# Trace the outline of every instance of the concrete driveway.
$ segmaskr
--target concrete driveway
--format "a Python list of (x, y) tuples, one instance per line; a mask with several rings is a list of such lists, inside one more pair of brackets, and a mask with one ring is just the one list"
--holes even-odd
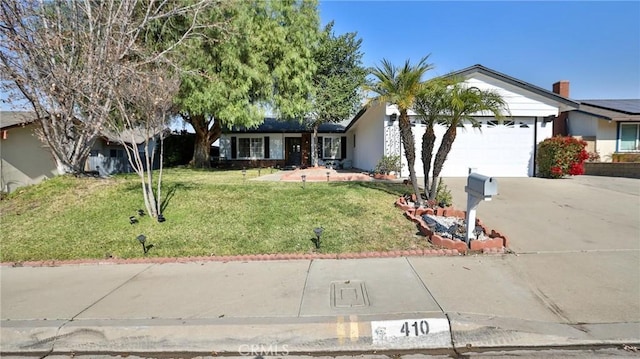
[[(477, 214), (490, 229), (495, 229), (510, 237), (510, 247), (517, 253), (610, 250), (640, 250), (640, 179), (588, 176), (579, 176), (554, 180), (538, 178), (498, 178), (498, 194), (492, 201), (484, 202), (479, 205)], [(464, 190), (467, 178), (445, 178), (444, 182), (452, 192), (455, 208), (466, 209), (466, 194)]]

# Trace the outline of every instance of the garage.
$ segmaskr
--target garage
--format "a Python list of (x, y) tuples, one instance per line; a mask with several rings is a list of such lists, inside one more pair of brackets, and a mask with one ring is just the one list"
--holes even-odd
[[(462, 177), (468, 175), (468, 168), (474, 168), (480, 173), (496, 177), (523, 177), (534, 176), (534, 159), (537, 140), (551, 136), (552, 124), (535, 117), (516, 117), (499, 121), (493, 118), (478, 118), (476, 128), (470, 122), (458, 128), (456, 139), (449, 154), (441, 175), (445, 177)], [(422, 175), (422, 165), (421, 156), (422, 136), (425, 130), (425, 125), (417, 125), (413, 128), (416, 139), (417, 156), (416, 165), (418, 176)], [(437, 138), (435, 152), (439, 146), (442, 137), (447, 128), (437, 124), (435, 130)]]

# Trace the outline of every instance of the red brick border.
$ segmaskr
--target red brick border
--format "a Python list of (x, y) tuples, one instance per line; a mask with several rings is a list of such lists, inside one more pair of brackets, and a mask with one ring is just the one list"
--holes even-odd
[[(307, 182), (327, 182), (327, 176), (324, 174), (309, 174), (305, 172), (301, 169), (296, 169), (290, 173), (286, 173), (281, 176), (280, 180), (287, 182), (302, 182), (301, 175), (305, 173)], [(370, 181), (373, 179), (369, 176), (364, 174), (345, 174), (336, 172), (332, 172), (329, 177), (329, 181), (333, 182), (340, 181)]]
[(0, 263), (0, 267), (52, 267), (68, 265), (89, 265), (146, 264), (181, 263), (198, 262), (238, 262), (261, 261), (290, 260), (348, 259), (377, 258), (411, 257), (426, 256), (456, 256), (460, 254), (456, 249), (415, 249), (413, 250), (404, 250), (381, 252), (370, 252), (342, 253), (338, 254), (332, 253), (298, 253), (243, 255), (227, 256), (210, 256), (167, 258), (168, 257), (154, 258), (107, 259), (52, 260), (38, 261), (10, 262), (4, 262)]
[(466, 242), (444, 238), (432, 232), (427, 226), (421, 216), (425, 214), (466, 219), (466, 211), (457, 210), (452, 207), (444, 208), (439, 207), (435, 209), (422, 207), (415, 208), (407, 203), (404, 197), (400, 197), (396, 202), (395, 205), (404, 211), (404, 215), (418, 226), (419, 231), (434, 245), (458, 251), (460, 253), (465, 253), (469, 251), (488, 253), (504, 253), (504, 249), (508, 246), (509, 242), (507, 237), (503, 234), (494, 230), (489, 231), (480, 219), (476, 219), (476, 225), (482, 227), (483, 231), (489, 238), (481, 241), (473, 239), (470, 243), (470, 248), (467, 248)]

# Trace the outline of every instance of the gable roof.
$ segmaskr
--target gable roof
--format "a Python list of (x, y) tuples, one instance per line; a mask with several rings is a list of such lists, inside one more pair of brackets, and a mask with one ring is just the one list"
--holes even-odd
[(0, 111), (0, 129), (7, 129), (27, 125), (36, 121), (36, 116), (34, 112), (24, 111)]
[[(244, 126), (233, 126), (229, 132), (234, 133), (301, 133), (312, 132), (312, 129), (305, 124), (298, 121), (289, 121), (279, 120), (275, 118), (265, 118), (262, 124), (252, 128), (242, 127)], [(319, 126), (318, 133), (345, 133), (346, 127), (350, 120), (346, 120), (338, 123), (324, 123)]]
[[(477, 64), (461, 70), (452, 72), (442, 76), (443, 78), (456, 76), (465, 77), (475, 73), (479, 73), (487, 76), (521, 88), (571, 107), (578, 108), (580, 104), (578, 102), (571, 100), (553, 92), (520, 80), (491, 69), (479, 64)], [(346, 130), (350, 129), (362, 115), (366, 112), (367, 106), (364, 106), (356, 115), (346, 128)]]
[(578, 102), (571, 100), (553, 92), (531, 84), (491, 69), (479, 64), (457, 71), (452, 72), (444, 77), (453, 76), (460, 76), (465, 77), (475, 73), (479, 73), (487, 76), (524, 89), (539, 95), (564, 104), (570, 106), (578, 108), (579, 104)]
[(148, 139), (154, 138), (163, 132), (168, 133), (170, 132), (170, 129), (163, 126), (158, 127), (147, 130), (146, 128), (139, 127), (132, 129), (126, 129), (119, 134), (115, 131), (104, 129), (100, 131), (100, 136), (104, 138), (107, 141), (121, 144), (124, 142), (129, 143), (133, 143), (130, 141), (132, 138), (136, 145), (139, 145), (143, 143)]
[(600, 100), (581, 100), (580, 103), (579, 109), (576, 111), (600, 118), (600, 119), (617, 121), (640, 121), (640, 99), (604, 99)]

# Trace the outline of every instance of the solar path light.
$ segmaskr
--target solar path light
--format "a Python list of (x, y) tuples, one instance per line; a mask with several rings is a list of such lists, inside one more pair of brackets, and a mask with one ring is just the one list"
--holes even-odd
[(315, 243), (316, 249), (320, 249), (321, 237), (324, 229), (322, 227), (318, 227), (314, 229), (314, 234), (316, 235), (316, 239)]
[(146, 240), (146, 236), (143, 234), (139, 234), (141, 235), (137, 236), (137, 239), (141, 244), (143, 248), (143, 251), (146, 256), (147, 253), (147, 248), (145, 244)]

